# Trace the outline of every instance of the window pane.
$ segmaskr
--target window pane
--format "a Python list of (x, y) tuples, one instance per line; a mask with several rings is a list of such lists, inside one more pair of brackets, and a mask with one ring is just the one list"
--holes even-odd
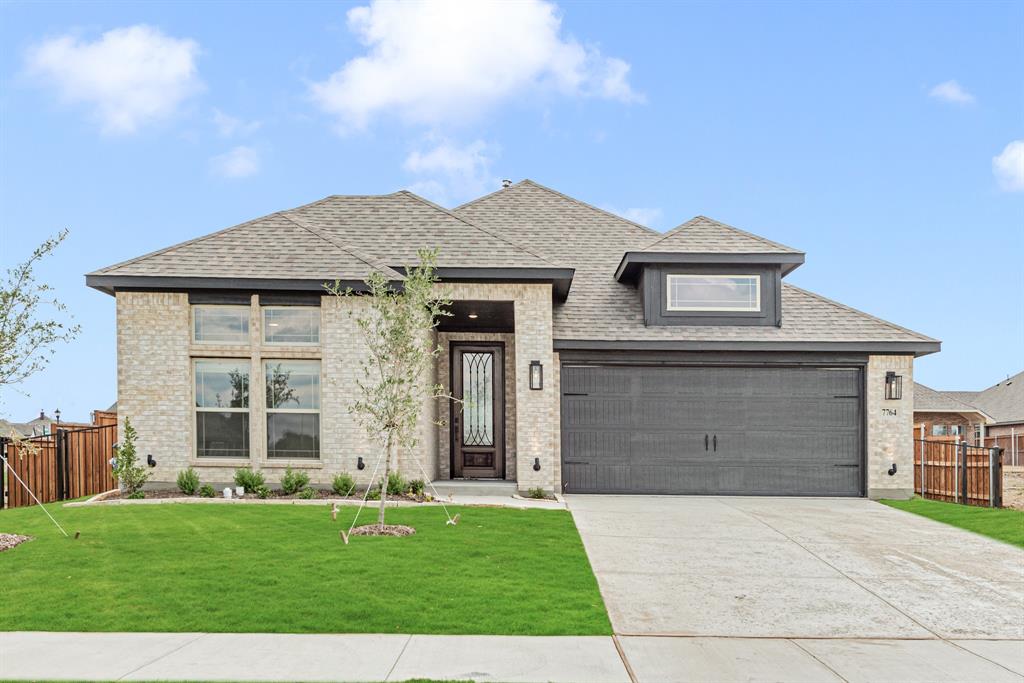
[(214, 306), (193, 306), (194, 316), (194, 340), (199, 342), (248, 343), (249, 329), (249, 309), (238, 307)]
[(247, 408), (249, 388), (249, 361), (221, 361), (205, 360), (195, 362), (196, 406), (202, 408)]
[(759, 311), (759, 276), (683, 275), (669, 275), (667, 280), (669, 289), (668, 307), (674, 310)]
[(319, 344), (320, 309), (315, 307), (293, 307), (271, 308), (263, 308), (265, 326), (264, 337), (266, 342), (284, 344)]
[(204, 412), (196, 412), (197, 436), (197, 457), (216, 457), (249, 458), (249, 414), (244, 412)]
[(267, 418), (268, 437), (267, 450), (267, 457), (294, 459), (319, 457), (319, 415), (314, 413), (268, 413)]
[(463, 412), (463, 445), (468, 446), (490, 446), (494, 445), (493, 392), (493, 353), (485, 352), (466, 352), (462, 354)]
[(320, 406), (320, 361), (268, 361), (265, 368), (267, 404), (267, 409), (304, 410), (318, 410)]

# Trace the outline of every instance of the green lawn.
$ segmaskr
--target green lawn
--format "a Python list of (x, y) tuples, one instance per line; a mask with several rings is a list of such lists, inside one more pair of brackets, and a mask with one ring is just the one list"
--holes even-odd
[[(0, 511), (0, 532), (34, 535), (37, 539), (0, 554), (0, 630), (501, 634), (611, 634), (610, 623), (572, 517), (565, 511), (462, 508), (459, 526), (447, 526), (441, 507), (389, 509), (387, 522), (413, 525), (418, 533), (406, 538), (354, 537), (346, 547), (337, 532), (347, 527), (355, 510), (344, 507), (337, 522), (331, 522), (328, 506), (172, 504), (75, 508), (47, 506), (70, 532), (81, 531), (80, 540), (65, 540), (37, 507)], [(372, 521), (374, 511), (364, 511), (361, 520)]]
[(882, 500), (884, 504), (1006, 542), (1024, 548), (1024, 511), (1005, 508), (989, 508), (963, 505), (923, 499), (918, 496), (910, 500)]

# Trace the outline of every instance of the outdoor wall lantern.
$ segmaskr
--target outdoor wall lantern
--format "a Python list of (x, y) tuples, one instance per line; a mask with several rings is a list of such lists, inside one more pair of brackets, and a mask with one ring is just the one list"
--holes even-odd
[(539, 458), (535, 458), (533, 465), (533, 470), (536, 471), (540, 471), (541, 467), (540, 463)]
[(361, 456), (357, 458), (357, 470), (361, 470), (365, 469), (365, 464), (363, 459)]
[(539, 360), (534, 360), (530, 362), (529, 371), (529, 384), (531, 390), (541, 390), (543, 387), (543, 367)]
[(148, 466), (152, 468), (156, 466), (157, 463), (152, 454), (148, 454), (147, 457), (147, 462)]
[(895, 372), (890, 371), (886, 373), (885, 380), (885, 400), (900, 400), (902, 397), (902, 376), (896, 374)]

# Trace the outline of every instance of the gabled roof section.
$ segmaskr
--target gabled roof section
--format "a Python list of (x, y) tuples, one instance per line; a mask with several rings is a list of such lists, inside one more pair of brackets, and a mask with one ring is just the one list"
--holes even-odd
[(914, 412), (933, 412), (976, 413), (989, 418), (980, 408), (960, 400), (953, 395), (956, 392), (948, 392), (938, 391), (915, 381), (914, 386)]
[(662, 252), (685, 253), (804, 254), (799, 250), (783, 245), (704, 216), (696, 216), (666, 233), (642, 248), (646, 252)]
[(980, 392), (972, 402), (994, 418), (998, 423), (1017, 422), (1024, 422), (1024, 372), (1021, 372)]

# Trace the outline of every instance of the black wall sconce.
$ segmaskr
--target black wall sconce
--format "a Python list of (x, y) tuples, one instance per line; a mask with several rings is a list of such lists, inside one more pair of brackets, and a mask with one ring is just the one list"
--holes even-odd
[(540, 463), (539, 458), (535, 458), (534, 462), (532, 467), (534, 471), (540, 471), (541, 467)]
[(147, 457), (147, 462), (148, 466), (152, 468), (156, 466), (158, 464), (152, 455), (153, 454), (148, 454)]
[(357, 458), (357, 470), (361, 470), (365, 469), (365, 464), (363, 459), (361, 456)]
[(541, 390), (543, 387), (543, 367), (539, 360), (534, 360), (530, 362), (529, 371), (529, 385), (531, 390)]
[(886, 372), (885, 381), (885, 400), (900, 400), (902, 397), (902, 376), (896, 374), (895, 372), (890, 371)]

